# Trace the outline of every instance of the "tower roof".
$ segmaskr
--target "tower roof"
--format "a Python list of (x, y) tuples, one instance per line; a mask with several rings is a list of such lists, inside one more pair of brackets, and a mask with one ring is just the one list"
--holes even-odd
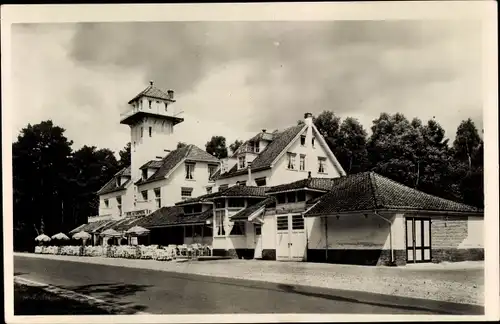
[(150, 85), (138, 94), (132, 99), (128, 102), (129, 104), (141, 97), (145, 96), (157, 99), (166, 100), (173, 102), (175, 102), (170, 94), (154, 86), (154, 82), (150, 80)]

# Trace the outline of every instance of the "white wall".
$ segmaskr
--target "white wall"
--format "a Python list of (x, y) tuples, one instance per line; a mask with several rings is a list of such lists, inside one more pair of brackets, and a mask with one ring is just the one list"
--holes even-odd
[[(122, 197), (122, 216), (124, 216), (126, 212), (133, 210), (134, 192), (134, 184), (129, 184), (125, 190), (118, 191), (101, 195), (99, 197), (99, 216), (110, 215), (113, 217), (119, 217), (118, 205), (117, 202), (116, 197)], [(109, 208), (105, 208), (104, 199), (108, 199), (109, 203)]]
[(276, 249), (276, 222), (275, 218), (274, 211), (272, 213), (266, 212), (266, 213), (263, 217), (264, 222), (261, 229), (262, 233), (262, 249)]
[[(229, 186), (234, 185), (239, 181), (247, 181), (248, 179), (248, 172), (246, 172), (242, 175), (240, 175), (229, 178), (223, 179), (217, 179), (215, 183), (217, 190), (220, 185), (223, 185), (228, 184)], [(272, 173), (271, 168), (266, 170), (256, 172), (252, 172), (252, 183), (247, 183), (248, 186), (255, 186), (255, 179), (257, 178), (261, 178), (266, 177), (266, 186), (270, 186), (270, 177)]]
[(465, 240), (458, 246), (459, 249), (476, 248), (484, 248), (484, 217), (469, 216), (467, 220), (467, 236)]
[[(325, 249), (327, 245), (329, 249), (390, 249), (390, 226), (387, 222), (373, 214), (368, 214), (367, 218), (362, 214), (353, 214), (351, 215), (341, 215), (338, 220), (336, 216), (326, 217), (328, 227), (327, 236), (325, 233), (325, 219), (318, 217), (306, 218), (306, 225), (308, 236), (308, 249)], [(383, 215), (392, 222), (393, 245), (393, 249), (405, 249), (404, 224), (404, 216), (400, 214), (398, 215)]]

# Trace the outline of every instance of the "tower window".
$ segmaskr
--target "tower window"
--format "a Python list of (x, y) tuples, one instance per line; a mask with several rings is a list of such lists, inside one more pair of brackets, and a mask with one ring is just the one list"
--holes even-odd
[(305, 146), (306, 144), (306, 136), (302, 135), (301, 138), (301, 146)]
[(152, 128), (150, 125), (149, 130), (149, 137), (152, 137)]
[(312, 142), (312, 146), (314, 149), (315, 145), (315, 139), (313, 136), (311, 142)]
[(152, 106), (152, 102), (153, 101), (149, 100), (149, 107), (151, 110)]
[(143, 129), (144, 131), (143, 127), (141, 127), (140, 132), (141, 139), (143, 136)]
[(167, 108), (168, 104), (166, 102), (164, 103), (165, 107), (165, 111), (167, 111), (167, 110), (168, 106)]

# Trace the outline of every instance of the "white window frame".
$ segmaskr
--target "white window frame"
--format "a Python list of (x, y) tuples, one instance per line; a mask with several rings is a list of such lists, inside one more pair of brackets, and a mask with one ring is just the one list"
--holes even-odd
[(306, 135), (301, 135), (300, 140), (300, 145), (304, 147), (306, 146), (306, 142), (307, 138)]
[(326, 174), (327, 173), (326, 168), (326, 163), (327, 159), (324, 157), (318, 157), (318, 173), (322, 174)]
[(145, 190), (141, 191), (141, 194), (142, 200), (146, 202), (147, 200), (148, 202), (148, 190)]
[(194, 177), (195, 163), (185, 163), (185, 179), (190, 180), (194, 180)]
[(306, 155), (302, 154), (301, 154), (299, 158), (299, 170), (301, 171), (305, 171), (306, 167)]
[(105, 208), (109, 208), (109, 199), (103, 199), (103, 200), (105, 207)]
[(217, 237), (222, 237), (226, 236), (226, 235), (224, 227), (225, 214), (226, 216), (225, 210), (216, 210), (214, 216), (215, 220), (214, 224), (216, 228), (213, 234)]
[(290, 170), (296, 170), (296, 153), (287, 152), (287, 169)]
[(238, 158), (238, 165), (239, 169), (241, 169), (245, 168), (246, 164), (246, 158), (245, 156), (241, 156), (239, 157)]
[[(193, 188), (181, 187), (181, 198), (184, 199), (191, 198), (192, 196), (192, 194)], [(186, 195), (186, 193), (188, 193), (189, 191), (189, 195)]]
[(218, 167), (214, 165), (208, 165), (208, 177), (209, 181), (210, 179), (213, 175), (214, 174), (216, 173)]
[[(246, 231), (245, 222), (243, 221), (235, 221), (234, 220), (233, 225), (229, 234), (231, 236), (244, 236), (246, 235)], [(238, 227), (241, 230), (237, 233), (233, 233)]]
[(155, 188), (154, 191), (155, 199), (155, 203), (157, 208), (161, 208), (161, 188)]

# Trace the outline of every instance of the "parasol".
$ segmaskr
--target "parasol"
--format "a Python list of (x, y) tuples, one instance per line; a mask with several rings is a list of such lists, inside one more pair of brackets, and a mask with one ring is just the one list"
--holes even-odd
[(149, 233), (149, 230), (143, 227), (139, 226), (135, 226), (126, 231), (127, 234), (143, 235)]
[(84, 240), (92, 238), (90, 237), (92, 236), (88, 233), (84, 231), (81, 231), (73, 235), (73, 239), (82, 239)]
[(38, 236), (35, 239), (35, 241), (44, 242), (48, 242), (52, 239), (50, 237), (44, 234), (42, 234)]
[(63, 233), (62, 232), (57, 234), (56, 234), (52, 236), (52, 239), (57, 240), (69, 240), (69, 237)]

